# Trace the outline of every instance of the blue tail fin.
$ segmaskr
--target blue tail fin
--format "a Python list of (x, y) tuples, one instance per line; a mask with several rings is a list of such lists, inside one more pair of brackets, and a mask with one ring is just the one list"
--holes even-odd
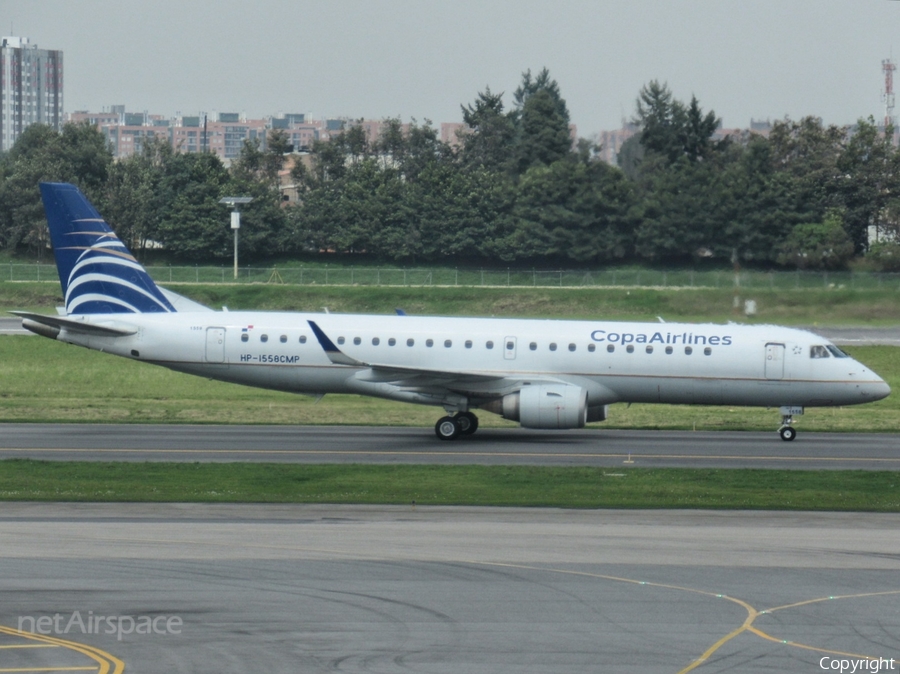
[(147, 273), (87, 199), (74, 185), (63, 183), (41, 183), (40, 187), (55, 256), (67, 314), (109, 314), (175, 312), (174, 308)]

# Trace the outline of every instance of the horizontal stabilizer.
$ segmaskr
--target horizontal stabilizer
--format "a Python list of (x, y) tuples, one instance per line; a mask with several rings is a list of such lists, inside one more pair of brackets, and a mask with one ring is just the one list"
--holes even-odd
[(106, 336), (129, 336), (137, 333), (137, 328), (117, 321), (115, 322), (106, 321), (102, 324), (97, 324), (65, 317), (47, 315), (18, 311), (12, 311), (11, 313), (23, 318), (23, 327), (39, 334), (47, 336), (46, 331), (33, 330), (28, 323), (33, 323), (58, 330), (64, 329), (68, 331), (91, 335)]

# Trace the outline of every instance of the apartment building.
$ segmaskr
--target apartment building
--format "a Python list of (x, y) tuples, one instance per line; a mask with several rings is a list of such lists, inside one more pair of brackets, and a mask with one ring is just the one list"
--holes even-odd
[(63, 121), (63, 51), (40, 49), (26, 37), (1, 37), (0, 42), (0, 151), (9, 150), (27, 127), (33, 124), (47, 124), (60, 131)]

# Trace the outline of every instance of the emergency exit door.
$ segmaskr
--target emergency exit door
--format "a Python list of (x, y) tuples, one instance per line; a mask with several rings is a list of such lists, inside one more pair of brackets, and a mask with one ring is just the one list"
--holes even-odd
[(206, 334), (206, 361), (213, 363), (222, 363), (225, 359), (225, 328), (212, 327), (207, 329)]
[(783, 378), (784, 374), (784, 360), (785, 348), (784, 344), (770, 343), (766, 345), (765, 376), (767, 380), (779, 380)]

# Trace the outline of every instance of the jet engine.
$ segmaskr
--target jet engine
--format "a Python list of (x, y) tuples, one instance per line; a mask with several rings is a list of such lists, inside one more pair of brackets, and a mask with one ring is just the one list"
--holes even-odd
[(537, 384), (523, 387), (520, 391), (507, 395), (484, 406), (486, 410), (500, 414), (503, 418), (519, 422), (523, 427), (541, 429), (567, 429), (584, 427), (588, 417), (588, 400), (587, 391), (577, 386), (565, 384)]

